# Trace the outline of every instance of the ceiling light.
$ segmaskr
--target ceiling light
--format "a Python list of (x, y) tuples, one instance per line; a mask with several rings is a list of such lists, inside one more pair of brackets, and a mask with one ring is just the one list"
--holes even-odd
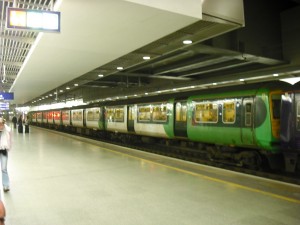
[(292, 78), (280, 79), (280, 80), (288, 83), (292, 85), (293, 85), (298, 82), (300, 81), (300, 77), (294, 77)]
[(148, 94), (146, 91), (145, 95), (149, 95)]
[(274, 77), (280, 76), (277, 74), (273, 74)]
[(217, 83), (213, 83), (213, 85), (217, 85)]
[(148, 60), (152, 57), (148, 56), (144, 56), (143, 58), (144, 60)]
[(67, 90), (71, 89), (69, 88), (71, 87), (66, 87)]
[(75, 85), (74, 83), (74, 86), (78, 86), (77, 82)]
[(103, 74), (99, 74), (98, 77), (104, 77), (104, 75)]
[(117, 67), (117, 70), (123, 70), (123, 67)]
[(245, 81), (243, 80), (245, 79), (240, 79), (241, 82)]
[(183, 43), (184, 44), (188, 45), (186, 44), (192, 44), (192, 41), (190, 40), (184, 40)]

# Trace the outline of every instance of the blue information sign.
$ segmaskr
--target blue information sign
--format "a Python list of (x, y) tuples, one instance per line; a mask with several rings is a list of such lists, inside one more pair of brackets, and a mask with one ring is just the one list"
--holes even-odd
[(14, 93), (0, 92), (0, 100), (14, 100)]
[(0, 102), (0, 110), (9, 110), (9, 103), (7, 102)]

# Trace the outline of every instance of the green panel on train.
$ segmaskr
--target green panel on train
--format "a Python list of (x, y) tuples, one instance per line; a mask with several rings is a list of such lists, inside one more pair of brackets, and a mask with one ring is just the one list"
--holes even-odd
[(275, 109), (279, 108), (276, 101), (281, 93), (273, 92), (267, 88), (262, 89), (253, 89), (237, 91), (228, 91), (221, 94), (216, 94), (212, 93), (200, 95), (192, 96), (188, 98), (188, 115), (187, 128), (188, 138), (193, 141), (201, 142), (218, 145), (255, 148), (265, 150), (278, 151), (279, 147), (279, 134), (278, 136), (279, 126), (277, 123), (277, 118), (272, 117), (274, 113), (269, 111), (271, 106)]

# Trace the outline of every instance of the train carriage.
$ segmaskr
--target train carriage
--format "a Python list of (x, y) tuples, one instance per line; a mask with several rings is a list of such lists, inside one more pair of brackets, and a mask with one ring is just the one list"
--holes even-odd
[(280, 100), (280, 96), (283, 92), (279, 90), (271, 91), (268, 89), (252, 89), (244, 91), (230, 92), (219, 94), (213, 94), (193, 96), (188, 99), (189, 108), (188, 125), (188, 136), (190, 140), (202, 142), (213, 143), (217, 145), (225, 145), (256, 148), (274, 151), (279, 151), (279, 117), (278, 112), (280, 109), (277, 101)]

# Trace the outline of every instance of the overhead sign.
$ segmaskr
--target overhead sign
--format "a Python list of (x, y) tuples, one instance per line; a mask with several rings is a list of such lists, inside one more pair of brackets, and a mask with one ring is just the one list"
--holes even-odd
[(7, 102), (0, 102), (0, 110), (9, 110), (9, 103)]
[(0, 92), (0, 100), (14, 100), (14, 93), (8, 92)]
[(8, 7), (7, 10), (6, 29), (18, 29), (35, 31), (50, 32), (60, 32), (60, 12), (55, 11), (33, 10), (32, 9), (14, 8)]

